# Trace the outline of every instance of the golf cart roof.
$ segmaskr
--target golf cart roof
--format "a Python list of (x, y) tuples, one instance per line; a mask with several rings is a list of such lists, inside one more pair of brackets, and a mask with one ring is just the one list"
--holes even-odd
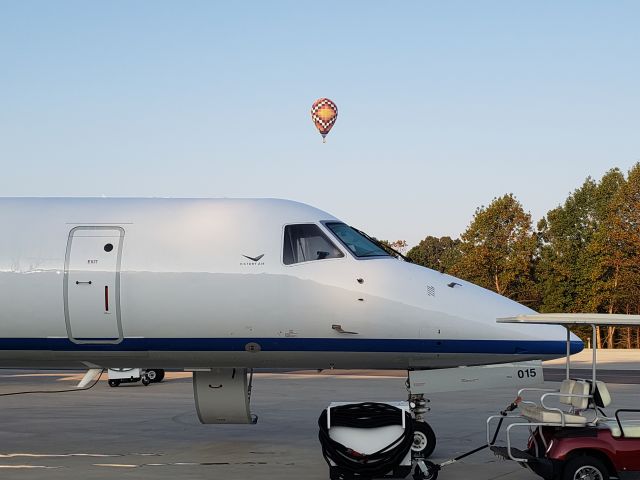
[(497, 319), (498, 323), (548, 324), (563, 325), (563, 326), (580, 325), (615, 326), (640, 326), (640, 315), (610, 314), (580, 313), (550, 313), (546, 314), (540, 314), (522, 315)]

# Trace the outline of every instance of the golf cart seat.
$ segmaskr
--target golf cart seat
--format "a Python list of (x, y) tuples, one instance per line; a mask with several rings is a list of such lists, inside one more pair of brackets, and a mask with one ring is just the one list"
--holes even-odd
[(570, 395), (575, 387), (576, 380), (568, 379), (564, 379), (561, 384), (559, 391), (561, 395), (558, 399), (559, 403), (567, 405), (572, 405), (572, 399)]
[[(593, 394), (593, 399), (595, 406), (601, 408), (605, 408), (611, 404), (612, 400), (607, 386), (604, 382), (600, 381), (595, 381), (595, 390)], [(591, 385), (591, 380), (587, 382)]]
[(613, 419), (614, 420), (608, 419), (601, 422), (605, 426), (610, 429), (612, 437), (617, 438), (624, 436), (624, 438), (640, 438), (640, 420), (631, 420), (621, 421), (622, 431), (619, 426), (617, 420)]
[[(569, 426), (585, 426), (590, 420), (577, 412), (586, 409), (589, 404), (589, 393), (590, 387), (587, 382), (579, 380), (571, 380), (567, 379), (562, 382), (559, 393), (548, 393), (542, 396), (540, 401), (540, 405), (534, 405), (529, 403), (520, 405), (521, 415), (533, 422), (547, 424), (557, 424)], [(565, 411), (558, 408), (549, 407), (544, 403), (545, 397), (554, 397), (558, 398), (559, 402), (572, 407), (570, 411)]]
[[(568, 379), (564, 379), (561, 383), (559, 391), (553, 393), (558, 393), (558, 402), (564, 404), (571, 405), (571, 394), (577, 380)], [(546, 409), (532, 401), (523, 399), (519, 408), (523, 415), (529, 418), (537, 418), (542, 414), (539, 412)], [(523, 395), (524, 392), (531, 391), (540, 391), (539, 389), (525, 389), (518, 391), (519, 396)], [(543, 388), (541, 391), (546, 391)]]
[[(598, 424), (606, 426), (611, 432), (612, 437), (617, 438), (623, 437), (626, 438), (640, 438), (640, 419), (635, 419), (619, 420), (616, 418), (603, 418), (598, 420)], [(611, 397), (608, 388), (604, 382), (596, 381), (596, 388), (594, 394), (594, 402), (597, 407), (604, 408), (611, 404)], [(623, 409), (616, 412), (616, 417), (619, 418), (621, 413), (628, 412), (633, 412), (640, 413), (638, 410), (627, 410)]]

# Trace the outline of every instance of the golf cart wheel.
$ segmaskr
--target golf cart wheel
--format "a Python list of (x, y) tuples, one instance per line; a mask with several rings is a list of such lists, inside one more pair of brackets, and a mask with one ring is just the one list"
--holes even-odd
[(600, 460), (591, 456), (585, 455), (581, 455), (572, 458), (566, 462), (563, 472), (562, 480), (609, 480), (610, 477), (609, 472), (605, 464)]
[(146, 370), (146, 375), (150, 382), (154, 383), (158, 380), (156, 380), (157, 376), (156, 370)]
[(146, 386), (150, 385), (151, 381), (147, 375), (145, 373), (142, 378), (141, 380), (143, 385)]
[(109, 380), (108, 381), (108, 385), (111, 387), (115, 387), (119, 386), (120, 382), (120, 381), (115, 379), (111, 379)]
[(436, 444), (436, 436), (429, 424), (425, 422), (414, 422), (414, 436), (411, 448), (414, 456), (424, 458), (428, 458), (434, 451)]

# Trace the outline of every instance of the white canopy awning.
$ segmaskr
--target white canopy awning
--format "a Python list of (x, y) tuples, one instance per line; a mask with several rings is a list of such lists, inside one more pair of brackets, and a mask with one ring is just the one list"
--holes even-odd
[(610, 314), (580, 313), (547, 313), (541, 314), (520, 315), (515, 317), (497, 318), (498, 323), (548, 324), (552, 324), (568, 326), (575, 325), (621, 326), (640, 326), (640, 315)]

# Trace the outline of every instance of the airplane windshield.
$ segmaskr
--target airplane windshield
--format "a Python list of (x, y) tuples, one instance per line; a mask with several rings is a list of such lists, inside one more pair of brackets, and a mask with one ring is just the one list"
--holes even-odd
[(387, 252), (359, 232), (355, 229), (343, 223), (332, 223), (330, 222), (325, 224), (348, 249), (357, 257), (365, 257), (390, 256)]

